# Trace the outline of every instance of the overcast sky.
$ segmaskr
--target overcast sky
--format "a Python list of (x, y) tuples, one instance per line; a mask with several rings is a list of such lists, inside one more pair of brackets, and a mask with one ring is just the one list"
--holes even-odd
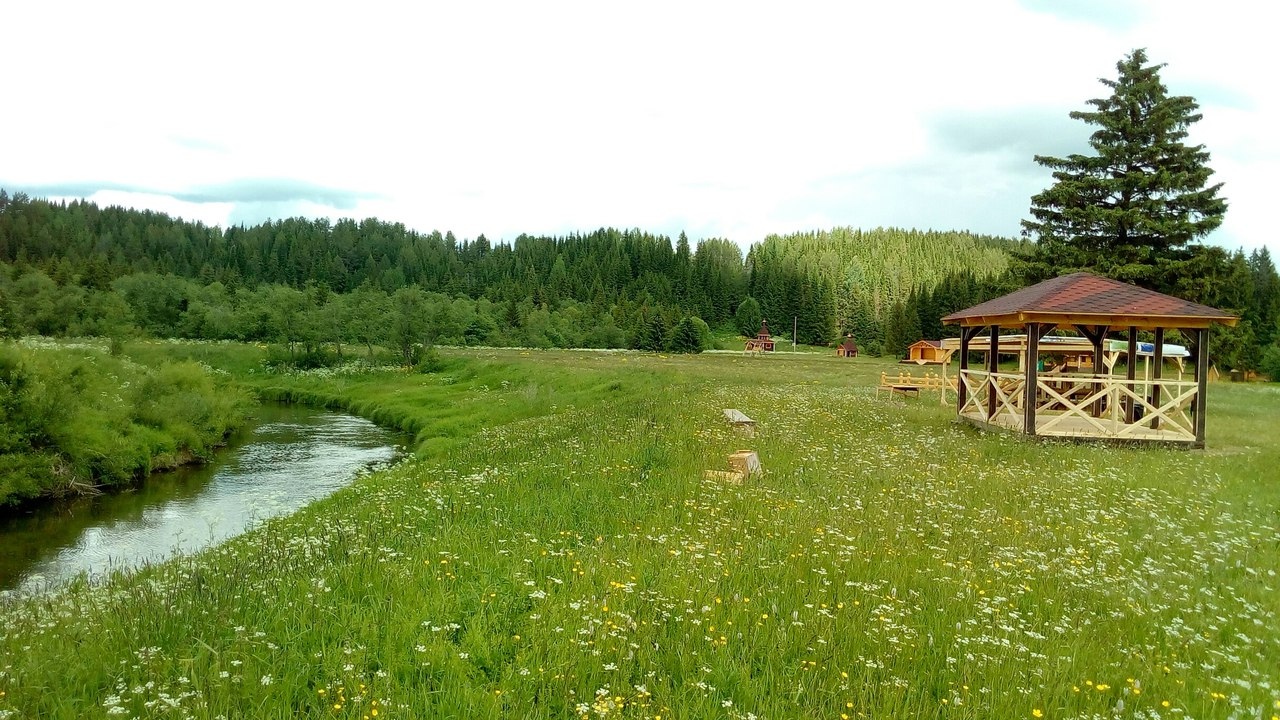
[(745, 247), (767, 235), (840, 226), (955, 229), (1015, 237), (1032, 196), (1051, 181), (1031, 156), (1085, 151), (1092, 127), (1067, 116), (1109, 91), (1099, 82), (1129, 50), (1145, 46), (1171, 93), (1197, 97), (1205, 118), (1191, 128), (1191, 142), (1205, 144), (1231, 209), (1208, 241), (1232, 249), (1276, 245), (1268, 211), (1273, 178), (1280, 177), (1280, 105), (1269, 3), (1222, 1), (1015, 0), (884, 3), (513, 2), (509, 3), (59, 2), (9, 2), (3, 12), (0, 186), (12, 192), (150, 208), (222, 226), (289, 216), (380, 218), (423, 230), (510, 240), (520, 233), (558, 234), (607, 226), (732, 239)]

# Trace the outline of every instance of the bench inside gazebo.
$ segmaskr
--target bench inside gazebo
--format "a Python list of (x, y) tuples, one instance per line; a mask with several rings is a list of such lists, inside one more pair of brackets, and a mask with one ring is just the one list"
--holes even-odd
[[(1176, 444), (1204, 448), (1206, 383), (1208, 372), (1208, 335), (1211, 324), (1235, 325), (1237, 318), (1223, 311), (1085, 272), (1051, 279), (944, 317), (943, 323), (961, 325), (958, 418), (983, 428), (1012, 430), (1033, 436)], [(1043, 339), (1054, 330), (1075, 330), (1092, 351), (1091, 372), (1042, 372), (1037, 368)], [(1191, 380), (1162, 378), (1166, 330), (1177, 329), (1189, 342), (1194, 374)], [(997, 359), (1008, 345), (1001, 343), (1001, 329), (1015, 329), (1026, 336), (1020, 343), (1018, 372), (1001, 372)], [(1124, 339), (1125, 375), (1113, 375), (1104, 357), (1110, 335), (1119, 333)], [(1154, 333), (1145, 354), (1151, 371), (1137, 377), (1141, 330)], [(969, 368), (970, 352), (986, 352), (985, 368)]]

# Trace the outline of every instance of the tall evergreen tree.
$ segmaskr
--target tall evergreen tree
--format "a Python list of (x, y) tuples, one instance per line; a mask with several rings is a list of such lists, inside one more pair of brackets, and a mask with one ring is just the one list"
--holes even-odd
[(1038, 237), (1039, 247), (1028, 280), (1071, 268), (1091, 268), (1109, 276), (1151, 287), (1161, 285), (1156, 268), (1158, 258), (1167, 257), (1220, 225), (1228, 205), (1218, 194), (1223, 184), (1208, 185), (1213, 172), (1207, 164), (1211, 158), (1203, 145), (1186, 146), (1187, 128), (1202, 118), (1195, 100), (1188, 96), (1170, 96), (1158, 73), (1163, 65), (1149, 65), (1145, 50), (1137, 49), (1117, 64), (1118, 78), (1099, 80), (1113, 92), (1109, 97), (1089, 100), (1092, 111), (1072, 111), (1069, 116), (1100, 128), (1089, 138), (1094, 155), (1073, 154), (1065, 158), (1036, 156), (1036, 162), (1053, 170), (1054, 185), (1032, 198), (1031, 219), (1022, 221), (1024, 235)]
[(692, 317), (685, 317), (677, 324), (672, 333), (668, 346), (671, 351), (677, 353), (702, 353), (702, 339), (699, 330)]
[(667, 324), (661, 312), (654, 309), (645, 323), (638, 338), (637, 349), (652, 351), (661, 351), (665, 349), (667, 344)]
[(1267, 248), (1263, 247), (1252, 252), (1249, 258), (1248, 263), (1252, 276), (1253, 294), (1251, 306), (1245, 317), (1252, 319), (1260, 348), (1264, 348), (1270, 344), (1275, 335), (1275, 329), (1280, 316), (1280, 279)]
[(887, 315), (884, 324), (884, 353), (892, 357), (904, 357), (908, 345), (915, 341), (907, 337), (908, 330), (907, 326), (908, 322), (905, 304), (900, 301), (895, 303)]
[(752, 297), (748, 296), (737, 307), (734, 320), (736, 328), (740, 334), (748, 338), (753, 337), (757, 334), (760, 328), (762, 313), (760, 304)]

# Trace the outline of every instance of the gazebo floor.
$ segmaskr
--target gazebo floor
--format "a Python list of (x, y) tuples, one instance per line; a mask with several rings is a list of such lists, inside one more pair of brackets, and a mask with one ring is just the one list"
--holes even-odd
[[(1036, 418), (1036, 437), (1047, 438), (1060, 438), (1117, 442), (1144, 442), (1195, 445), (1195, 437), (1188, 437), (1187, 433), (1161, 429), (1154, 429), (1140, 423), (1135, 427), (1122, 424), (1114, 424), (1109, 418), (1098, 419), (1104, 426), (1116, 428), (1111, 432), (1103, 432), (1083, 418), (1076, 416), (1061, 419), (1055, 414), (1038, 414)], [(1023, 416), (1006, 413), (997, 415), (989, 421), (984, 414), (972, 412), (963, 413), (960, 418), (982, 429), (992, 428), (1020, 433), (1024, 431)], [(1047, 430), (1042, 429), (1055, 419), (1053, 427)], [(1117, 434), (1123, 430), (1127, 430), (1124, 435)]]

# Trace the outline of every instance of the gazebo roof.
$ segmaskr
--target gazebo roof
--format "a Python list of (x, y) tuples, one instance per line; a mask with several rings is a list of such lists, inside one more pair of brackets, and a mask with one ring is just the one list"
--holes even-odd
[(1214, 322), (1234, 326), (1239, 319), (1224, 311), (1086, 272), (1078, 272), (1048, 280), (943, 317), (941, 322), (969, 327), (996, 325), (1004, 327), (1021, 326), (1033, 322), (1067, 325), (1099, 325), (1117, 327), (1162, 328), (1207, 328)]

